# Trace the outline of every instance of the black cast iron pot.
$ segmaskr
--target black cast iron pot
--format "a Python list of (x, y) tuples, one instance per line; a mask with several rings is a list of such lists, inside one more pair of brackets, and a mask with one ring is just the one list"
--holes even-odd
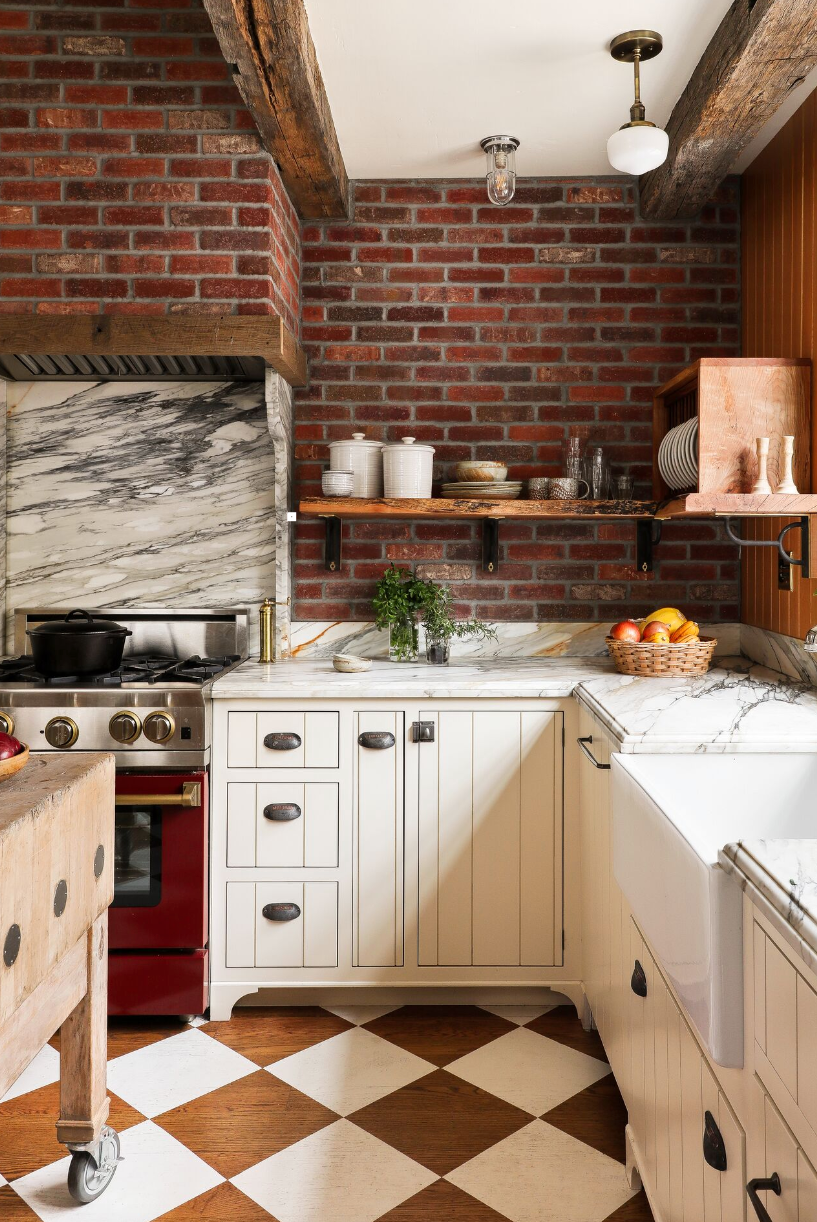
[(95, 619), (86, 611), (77, 609), (70, 612), (63, 620), (46, 621), (28, 630), (34, 663), (38, 671), (47, 677), (83, 676), (100, 674), (117, 669), (121, 663), (126, 637), (131, 635), (131, 631), (111, 620)]

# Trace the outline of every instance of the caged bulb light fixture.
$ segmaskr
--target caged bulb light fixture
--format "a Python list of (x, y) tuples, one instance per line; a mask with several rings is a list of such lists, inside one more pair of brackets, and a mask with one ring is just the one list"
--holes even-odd
[(638, 30), (623, 33), (612, 40), (609, 51), (616, 61), (632, 63), (634, 70), (634, 101), (630, 109), (630, 120), (609, 138), (607, 145), (608, 159), (613, 168), (625, 173), (638, 176), (661, 165), (667, 157), (669, 140), (666, 132), (645, 118), (645, 110), (640, 93), (640, 65), (642, 61), (653, 58), (661, 52), (663, 45), (662, 37), (654, 31)]
[(487, 158), (487, 171), (486, 176), (488, 197), (491, 203), (501, 206), (508, 204), (514, 196), (516, 179), (515, 166), (515, 152), (521, 143), (517, 138), (505, 135), (486, 137), (480, 143)]

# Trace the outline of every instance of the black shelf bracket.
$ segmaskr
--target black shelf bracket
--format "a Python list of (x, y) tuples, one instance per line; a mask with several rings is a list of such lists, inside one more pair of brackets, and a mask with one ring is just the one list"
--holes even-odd
[(324, 568), (330, 572), (339, 572), (341, 565), (341, 552), (342, 522), (340, 518), (335, 516), (328, 516), (324, 519), (325, 525), (325, 549)]
[[(800, 567), (802, 578), (810, 578), (810, 520), (808, 515), (803, 515), (796, 521), (792, 522), (783, 527), (776, 540), (747, 540), (737, 535), (734, 531), (732, 524), (732, 518), (726, 517), (725, 522), (726, 533), (729, 539), (740, 547), (772, 547), (777, 548), (780, 561), (788, 565)], [(788, 532), (795, 528), (799, 529), (801, 542), (800, 558), (796, 559), (787, 552), (783, 545), (783, 541)]]
[(653, 572), (653, 549), (660, 542), (662, 527), (661, 521), (652, 518), (648, 519), (636, 519), (636, 560), (638, 572)]
[(483, 522), (482, 549), (482, 568), (485, 573), (497, 573), (499, 560), (499, 529), (500, 519), (486, 518)]

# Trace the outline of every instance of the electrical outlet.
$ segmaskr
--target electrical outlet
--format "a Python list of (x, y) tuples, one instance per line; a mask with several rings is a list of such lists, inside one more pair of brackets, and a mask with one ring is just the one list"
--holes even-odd
[[(790, 592), (794, 591), (794, 566), (784, 561), (782, 557), (778, 555), (778, 590)], [(793, 553), (789, 552), (788, 555), (793, 557)]]

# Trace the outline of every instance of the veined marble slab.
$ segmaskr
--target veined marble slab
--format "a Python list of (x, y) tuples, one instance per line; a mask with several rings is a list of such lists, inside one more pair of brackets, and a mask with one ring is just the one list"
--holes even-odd
[(613, 669), (609, 659), (581, 658), (540, 660), (504, 658), (485, 660), (457, 659), (446, 666), (373, 660), (370, 671), (356, 674), (343, 674), (334, 670), (330, 659), (308, 657), (263, 666), (254, 660), (246, 662), (215, 682), (212, 692), (213, 699), (389, 699), (545, 697), (568, 697), (583, 678), (597, 676)]
[[(19, 606), (184, 606), (188, 607), (255, 606), (282, 585), (276, 571), (276, 478), (281, 481), (268, 424), (264, 390), (260, 383), (142, 382), (8, 383), (7, 644), (11, 647), (11, 613)], [(257, 615), (251, 615), (252, 646), (257, 649)]]
[(726, 846), (719, 855), (720, 865), (735, 877), (754, 902), (799, 954), (810, 969), (817, 972), (817, 839), (776, 839), (772, 840), (744, 840)]
[[(490, 658), (607, 657), (606, 637), (613, 622), (530, 622), (494, 621), (492, 625), (497, 633), (497, 640), (452, 640), (451, 657), (476, 659)], [(372, 658), (388, 657), (388, 630), (377, 630), (372, 622), (294, 621), (290, 627), (290, 656), (301, 659), (326, 657), (330, 659), (334, 653), (345, 652)], [(703, 629), (704, 634), (716, 636), (718, 640), (717, 655), (740, 653), (740, 624), (726, 623)]]
[(567, 697), (574, 693), (614, 735), (622, 752), (733, 752), (738, 751), (817, 752), (817, 691), (809, 685), (794, 683), (741, 657), (720, 659), (720, 665), (701, 678), (636, 678), (617, 674), (608, 658), (556, 658), (457, 659), (445, 667), (374, 660), (370, 671), (354, 675), (338, 674), (327, 658), (295, 659), (263, 667), (252, 659), (214, 682), (214, 699), (395, 699)]
[(577, 695), (621, 743), (623, 752), (675, 751), (680, 752), (713, 751), (727, 752), (767, 750), (781, 752), (817, 751), (817, 692), (810, 684), (794, 682), (784, 676), (741, 657), (720, 659), (717, 667), (698, 678), (640, 678), (617, 675), (583, 682)]
[[(817, 655), (805, 652), (802, 640), (749, 625), (740, 625), (740, 652), (757, 663), (779, 672), (797, 681), (817, 686)], [(817, 606), (815, 606), (815, 619), (817, 622)]]

